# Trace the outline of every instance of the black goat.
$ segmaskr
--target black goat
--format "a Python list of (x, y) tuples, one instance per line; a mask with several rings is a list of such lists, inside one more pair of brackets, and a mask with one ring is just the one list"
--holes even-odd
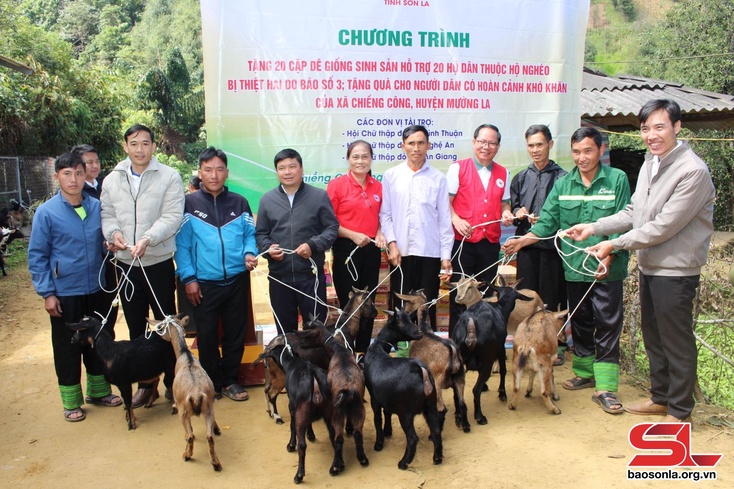
[[(467, 370), (473, 370), (478, 372), (478, 379), (473, 389), (474, 403), (474, 417), (478, 424), (482, 425), (487, 424), (487, 418), (483, 415), (481, 407), (481, 392), (491, 373), (493, 362), (498, 361), (500, 369), (499, 398), (504, 403), (507, 399), (505, 387), (506, 368), (506, 357), (505, 342), (507, 334), (507, 322), (517, 299), (529, 301), (534, 299), (521, 294), (511, 287), (498, 287), (490, 286), (498, 293), (498, 299), (496, 303), (488, 303), (480, 300), (469, 307), (460, 317), (452, 332), (452, 338), (457, 345)], [(457, 293), (457, 303), (459, 298)]]
[(286, 387), (289, 401), (289, 408), (291, 419), (290, 425), (291, 429), (290, 439), (287, 446), (289, 452), (295, 451), (297, 446), (299, 459), (297, 471), (293, 481), (298, 484), (302, 482), (305, 472), (306, 432), (314, 421), (322, 418), (326, 423), (331, 443), (335, 449), (334, 434), (334, 429), (331, 422), (332, 412), (332, 398), (325, 371), (295, 355), (283, 345), (278, 345), (263, 354), (275, 361), (285, 372)]
[[(405, 433), (407, 442), (404, 455), (397, 466), (404, 471), (414, 458), (418, 439), (414, 426), (414, 418), (418, 413), (423, 413), (429, 428), (434, 446), (433, 463), (439, 465), (442, 461), (442, 440), (434, 378), (425, 363), (415, 358), (394, 358), (389, 355), (390, 349), (399, 341), (419, 340), (423, 334), (411, 320), (409, 314), (399, 308), (394, 312), (388, 311), (389, 319), (367, 351), (364, 362), (364, 371), (367, 388), (370, 394), (376, 432), (375, 451), (383, 450), (385, 435), (390, 436), (392, 430), (389, 421), (391, 415), (396, 414)], [(382, 426), (382, 410), (385, 414), (385, 430)]]
[[(361, 290), (353, 287), (353, 291), (349, 295), (350, 299), (343, 309), (343, 313), (335, 324), (327, 327), (332, 334), (339, 328), (339, 333), (350, 346), (354, 350), (354, 342), (357, 336), (362, 318), (375, 318), (377, 311), (374, 305), (373, 297), (367, 289)], [(284, 423), (277, 410), (277, 397), (285, 386), (285, 374), (275, 361), (263, 354), (258, 360), (264, 360), (268, 375), (266, 381), (264, 392), (266, 400), (266, 412), (279, 424)], [(317, 348), (303, 349), (299, 338), (294, 333), (287, 333), (285, 339), (282, 334), (273, 339), (265, 349), (265, 353), (271, 348), (287, 342), (300, 357), (326, 370), (329, 363), (329, 357), (323, 348)], [(309, 430), (308, 437), (311, 442), (315, 439), (313, 432)]]
[[(75, 332), (72, 338), (72, 344), (87, 345), (93, 349), (103, 365), (105, 379), (110, 383), (118, 387), (124, 403), (129, 430), (136, 429), (136, 419), (133, 412), (132, 403), (132, 383), (147, 380), (165, 373), (164, 382), (167, 388), (171, 389), (174, 376), (176, 358), (171, 344), (156, 334), (152, 334), (147, 340), (144, 335), (132, 340), (114, 341), (108, 332), (102, 328), (102, 324), (97, 318), (85, 317), (78, 323), (66, 324)], [(153, 405), (150, 400), (146, 407)]]
[(340, 336), (335, 337), (320, 321), (313, 319), (308, 323), (308, 329), (295, 333), (303, 339), (303, 346), (307, 348), (323, 346), (330, 357), (327, 374), (327, 378), (333, 397), (332, 425), (334, 429), (335, 455), (330, 472), (334, 476), (344, 470), (343, 450), (344, 438), (344, 424), (347, 419), (348, 433), (353, 433), (358, 459), (361, 465), (365, 466), (369, 464), (363, 448), (363, 428), (365, 417), (364, 399), (365, 383), (364, 376), (352, 353), (344, 344), (344, 340)]
[(430, 369), (437, 387), (437, 404), (442, 430), (445, 414), (448, 410), (443, 399), (443, 389), (452, 388), (455, 408), (455, 424), (467, 433), (471, 430), (467, 414), (467, 407), (464, 399), (465, 373), (463, 361), (453, 340), (436, 335), (432, 330), (428, 321), (427, 302), (423, 289), (416, 291), (411, 290), (408, 294), (395, 294), (404, 303), (406, 312), (411, 313), (411, 317), (415, 316), (423, 335), (422, 339), (411, 342), (409, 356), (423, 361)]

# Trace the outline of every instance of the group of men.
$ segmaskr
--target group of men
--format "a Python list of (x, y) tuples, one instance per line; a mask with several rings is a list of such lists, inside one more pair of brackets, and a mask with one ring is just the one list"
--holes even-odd
[[(697, 354), (692, 331), (692, 303), (711, 234), (714, 191), (706, 165), (676, 137), (680, 127), (680, 109), (673, 101), (657, 100), (644, 105), (640, 113), (642, 137), (649, 149), (633, 197), (625, 173), (600, 163), (605, 150), (599, 131), (582, 127), (570, 137), (575, 167), (569, 174), (549, 158), (554, 142), (547, 126), (533, 124), (524, 135), (532, 163), (511, 179), (509, 171), (494, 161), (502, 143), (499, 129), (490, 123), (479, 126), (473, 134), (473, 157), (453, 162), (445, 176), (428, 162), (429, 132), (424, 126), (411, 126), (402, 131), (403, 162), (384, 173), (380, 224), (393, 272), (390, 286), (395, 292), (423, 289), (429, 301), (437, 298), (440, 281), (475, 275), (489, 283), (495, 279), (500, 250), (517, 256), (517, 275), (524, 287), (536, 290), (550, 310), (571, 307), (574, 377), (563, 384), (566, 389), (596, 388), (592, 399), (608, 413), (666, 414), (669, 420), (684, 420), (692, 414)], [(121, 276), (132, 287), (120, 296), (131, 339), (144, 334), (149, 308), (158, 320), (175, 313), (175, 273), (180, 277), (196, 323), (200, 359), (220, 395), (244, 401), (249, 395), (237, 381), (250, 293), (250, 276), (261, 255), (269, 261), (269, 297), (280, 332), (296, 330), (299, 316), (326, 319), (324, 260), (338, 234), (339, 225), (326, 192), (303, 182), (303, 160), (297, 151), (285, 148), (273, 158), (279, 185), (262, 196), (256, 224), (247, 199), (227, 190), (227, 155), (211, 146), (199, 155), (200, 188), (185, 196), (180, 175), (156, 160), (153, 131), (139, 124), (127, 130), (123, 147), (128, 155), (100, 184), (97, 150), (83, 145), (55, 160), (60, 193), (39, 209), (29, 248), (29, 266), (37, 292), (44, 297), (51, 320), (56, 369), (67, 421), (83, 420), (79, 356), (88, 369), (87, 403), (119, 405), (89, 354), (71, 347), (65, 324), (102, 310), (114, 324), (111, 302)], [(643, 332), (651, 367), (652, 399), (623, 406), (616, 396), (619, 373), (619, 339), (622, 327), (622, 282), (627, 273), (628, 250), (638, 250)], [(156, 378), (141, 383), (132, 403), (139, 406), (158, 397)], [(500, 245), (501, 226), (517, 225), (517, 238)], [(451, 297), (450, 331), (463, 310)], [(102, 264), (103, 243), (118, 262)], [(82, 258), (70, 247), (83, 244), (86, 252)], [(101, 269), (106, 268), (107, 290), (98, 278)], [(436, 328), (435, 306), (428, 311), (432, 327)]]

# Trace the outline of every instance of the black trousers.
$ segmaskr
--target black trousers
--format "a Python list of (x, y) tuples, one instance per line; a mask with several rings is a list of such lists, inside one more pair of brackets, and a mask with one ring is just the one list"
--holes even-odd
[(534, 290), (539, 294), (548, 310), (555, 311), (565, 309), (567, 302), (566, 287), (562, 261), (555, 249), (545, 250), (546, 249), (522, 248), (517, 254), (517, 279), (522, 281), (518, 287)]
[[(363, 247), (357, 247), (352, 240), (345, 238), (338, 238), (332, 246), (333, 264), (332, 268), (334, 285), (341, 309), (345, 307), (349, 300), (349, 295), (353, 286), (363, 290), (367, 289), (371, 291), (378, 285), (381, 256), (381, 251), (373, 242)], [(359, 333), (355, 340), (356, 350), (362, 352), (366, 352), (371, 340), (374, 323), (374, 318), (363, 318), (360, 323)], [(354, 281), (345, 261), (356, 247), (357, 249), (352, 256), (349, 267), (358, 279)]]
[[(325, 323), (327, 315), (327, 307), (318, 303), (313, 298), (314, 294), (315, 278), (295, 282), (287, 282), (288, 287), (270, 278), (269, 285), (270, 300), (274, 313), (278, 334), (292, 332), (298, 329), (298, 317), (299, 311), (304, 322), (308, 322), (315, 311), (318, 319)], [(326, 279), (324, 274), (320, 273), (318, 277), (318, 285), (316, 296), (325, 303), (326, 299)], [(289, 286), (297, 290), (292, 290)]]
[[(416, 291), (422, 288), (429, 302), (437, 297), (440, 283), (439, 275), (441, 262), (440, 258), (436, 258), (417, 256), (403, 256), (401, 260), (401, 271), (395, 271), (390, 277), (390, 286), (392, 292), (408, 293), (412, 290)], [(437, 330), (436, 313), (435, 305), (429, 308), (429, 315), (431, 327), (435, 331)], [(403, 303), (395, 298), (393, 304), (401, 304)], [(391, 267), (391, 271), (396, 267)]]
[[(71, 340), (73, 332), (65, 323), (77, 323), (85, 316), (99, 318), (95, 311), (106, 314), (107, 310), (103, 311), (104, 293), (100, 291), (90, 295), (58, 297), (62, 310), (62, 318), (50, 317), (52, 346), (54, 355), (54, 365), (59, 385), (70, 386), (80, 384), (81, 378), (81, 370), (80, 357), (88, 374), (97, 375), (103, 375), (103, 367), (101, 361), (97, 359), (94, 349), (77, 345), (72, 345)], [(107, 323), (104, 328), (110, 331)]]
[[(150, 283), (150, 287), (140, 267), (121, 264), (125, 271), (130, 270), (128, 276), (134, 287), (134, 292), (128, 301), (126, 295), (128, 284), (120, 294), (125, 318), (128, 325), (130, 340), (143, 335), (148, 325), (146, 320), (149, 316), (149, 309), (153, 311), (153, 316), (160, 321), (166, 315), (176, 315), (175, 294), (175, 276), (173, 260), (172, 258), (162, 262), (145, 267), (145, 273)], [(156, 302), (156, 297), (160, 304), (161, 310)], [(155, 298), (152, 292), (155, 291)]]
[(581, 303), (582, 298), (592, 283), (582, 282), (567, 282), (567, 287), (570, 312), (576, 310), (571, 318), (572, 334), (575, 354), (580, 358), (594, 356), (596, 362), (619, 364), (620, 350), (619, 340), (623, 325), (623, 281), (597, 282)]
[(683, 277), (651, 276), (640, 273), (639, 291), (640, 295), (642, 332), (650, 367), (651, 389), (651, 398), (653, 402), (668, 406), (668, 414), (680, 419), (689, 417), (695, 405), (693, 394), (697, 376), (697, 352), (692, 323), (693, 302), (700, 279), (700, 275)]
[[(463, 242), (461, 253), (457, 254), (461, 241), (455, 240), (452, 251), (452, 267), (455, 272), (450, 281), (455, 282), (461, 279), (461, 271), (466, 275), (474, 275), (481, 271), (475, 278), (490, 284), (497, 274), (500, 243), (490, 243), (486, 238), (476, 243)], [(462, 313), (467, 307), (463, 305), (455, 303), (456, 291), (452, 290), (450, 294), (449, 315), (449, 335), (452, 331)]]
[[(250, 300), (250, 273), (242, 273), (230, 285), (220, 285), (199, 283), (202, 296), (200, 304), (193, 309), (197, 327), (197, 341), (200, 363), (211, 379), (217, 391), (237, 382), (242, 356), (244, 352), (248, 304)], [(219, 347), (219, 329), (220, 317), (222, 322), (221, 357)]]

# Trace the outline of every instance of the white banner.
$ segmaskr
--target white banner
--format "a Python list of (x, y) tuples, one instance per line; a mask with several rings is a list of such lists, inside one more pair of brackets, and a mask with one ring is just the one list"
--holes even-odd
[(580, 126), (580, 87), (589, 0), (525, 0), (521, 2), (450, 0), (270, 0), (207, 0), (201, 2), (205, 74), (208, 143), (224, 149), (229, 156), (230, 188), (246, 196), (255, 210), (260, 196), (277, 184), (272, 157), (282, 148), (294, 148), (303, 156), (305, 181), (322, 187), (346, 170), (346, 146), (353, 140), (364, 139), (372, 143), (376, 156), (372, 172), (379, 179), (384, 171), (405, 157), (400, 147), (402, 129), (412, 124), (424, 124), (430, 132), (429, 162), (444, 171), (454, 160), (471, 156), (473, 129), (486, 122), (499, 126), (503, 141), (496, 160), (515, 172), (529, 163), (523, 132), (532, 124), (548, 124), (556, 141), (551, 157), (566, 168), (571, 165), (569, 136)]

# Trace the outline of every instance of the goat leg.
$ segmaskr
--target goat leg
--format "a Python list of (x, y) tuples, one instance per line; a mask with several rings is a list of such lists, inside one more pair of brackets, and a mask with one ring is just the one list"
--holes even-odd
[(482, 388), (490, 377), (491, 365), (491, 361), (488, 365), (481, 365), (479, 370), (476, 384), (473, 388), (474, 404), (474, 417), (477, 423), (481, 425), (487, 425), (487, 419), (483, 414), (481, 406), (481, 398)]
[(498, 390), (499, 394), (498, 396), (501, 402), (506, 402), (507, 398), (505, 386), (505, 380), (507, 371), (506, 360), (506, 351), (503, 344), (498, 354), (498, 358), (500, 370), (500, 374), (499, 388)]
[(184, 461), (189, 461), (192, 457), (193, 453), (193, 449), (195, 437), (192, 426), (191, 421), (191, 413), (186, 413), (182, 410), (181, 414), (179, 416), (184, 428), (185, 432), (186, 447), (183, 456)]
[(375, 427), (376, 435), (376, 439), (374, 447), (374, 451), (381, 451), (384, 446), (384, 434), (382, 422), (382, 408), (372, 396), (371, 399), (371, 404), (373, 411), (373, 418)]
[(452, 386), (455, 409), (455, 422), (457, 427), (461, 427), (465, 433), (471, 432), (471, 427), (468, 421), (468, 410), (464, 399), (465, 379), (465, 375), (463, 367), (457, 373), (452, 376)]
[(414, 426), (412, 413), (405, 413), (403, 416), (399, 415), (399, 420), (402, 428), (406, 435), (406, 447), (403, 458), (398, 462), (398, 468), (402, 470), (406, 470), (413, 459), (415, 455), (418, 439)]
[(341, 412), (335, 411), (332, 418), (330, 431), (333, 431), (332, 443), (334, 450), (334, 458), (330, 470), (330, 474), (333, 476), (337, 475), (344, 470), (343, 449), (344, 441), (343, 430), (344, 418)]

